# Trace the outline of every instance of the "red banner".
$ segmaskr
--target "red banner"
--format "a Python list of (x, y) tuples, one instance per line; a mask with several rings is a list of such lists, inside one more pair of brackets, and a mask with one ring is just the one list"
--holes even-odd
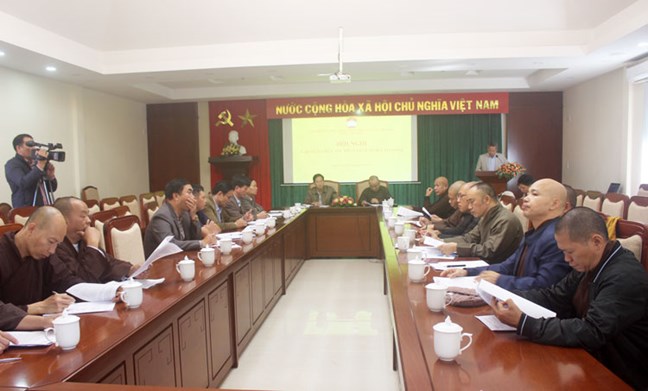
[(297, 98), (271, 99), (266, 101), (267, 119), (288, 118), (332, 117), (338, 116), (361, 115), (415, 115), (432, 114), (436, 115), (453, 114), (486, 114), (507, 113), (509, 93), (504, 92), (499, 93), (461, 93), (427, 94), (382, 95)]

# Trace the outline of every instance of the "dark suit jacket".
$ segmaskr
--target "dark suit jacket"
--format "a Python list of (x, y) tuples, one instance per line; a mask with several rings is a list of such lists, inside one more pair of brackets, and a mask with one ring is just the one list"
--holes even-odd
[(249, 211), (248, 210), (252, 211), (252, 215), (256, 220), (258, 212), (259, 213), (264, 212), (264, 209), (260, 204), (256, 203), (255, 199), (251, 196), (247, 195), (241, 199), (241, 209), (245, 212)]
[(222, 216), (224, 220), (228, 222), (232, 222), (237, 220), (242, 217), (247, 212), (243, 208), (242, 200), (237, 200), (236, 196), (232, 195), (225, 204), (223, 208), (222, 208), (224, 212)]
[(216, 223), (223, 231), (230, 230), (235, 230), (238, 228), (234, 222), (230, 222), (226, 221), (227, 215), (224, 209), (221, 209), (221, 217), (219, 218), (216, 205), (212, 195), (208, 195), (206, 205), (203, 211), (207, 218), (212, 221)]
[[(324, 185), (322, 191), (321, 190), (322, 205), (330, 205), (333, 199), (337, 197), (337, 193), (333, 187), (326, 185)], [(316, 187), (313, 187), (308, 189), (306, 197), (304, 203), (307, 204), (311, 204), (315, 202), (319, 202), (319, 196), (318, 191)]]
[[(15, 157), (7, 161), (5, 165), (5, 175), (12, 193), (12, 205), (14, 208), (24, 206), (31, 206), (33, 202), (39, 179), (43, 178), (44, 172), (35, 166), (30, 167), (21, 155), (16, 154)], [(36, 195), (36, 206), (43, 206), (43, 201), (42, 196), (39, 191)], [(54, 192), (57, 188), (57, 182), (55, 178), (54, 180), (49, 181), (50, 190)]]
[[(184, 211), (181, 215), (178, 223), (175, 212), (169, 203), (166, 200), (164, 203), (153, 216), (146, 230), (144, 241), (145, 256), (147, 257), (154, 251), (164, 238), (170, 235), (174, 238), (170, 241), (177, 245), (184, 251), (191, 250), (197, 250), (201, 248), (200, 241), (202, 237), (201, 230), (201, 224), (197, 221), (192, 221), (188, 212)], [(183, 240), (178, 224), (181, 224), (184, 234)]]

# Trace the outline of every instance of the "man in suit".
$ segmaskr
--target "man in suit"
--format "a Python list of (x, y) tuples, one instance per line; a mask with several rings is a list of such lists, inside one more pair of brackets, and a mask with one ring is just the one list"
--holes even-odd
[(138, 268), (128, 262), (116, 259), (99, 248), (100, 232), (90, 225), (90, 219), (87, 205), (82, 200), (71, 196), (57, 199), (54, 205), (63, 215), (67, 224), (66, 238), (59, 244), (53, 257), (60, 260), (60, 265), (64, 265), (71, 274), (80, 278), (89, 283), (104, 283), (115, 280), (120, 281)]
[(201, 225), (198, 219), (195, 200), (191, 184), (183, 179), (172, 179), (165, 187), (165, 201), (152, 218), (146, 229), (144, 244), (145, 254), (147, 258), (168, 235), (174, 236), (171, 242), (177, 245), (183, 250), (197, 250), (206, 245), (215, 244), (215, 237), (211, 234), (202, 239)]
[(247, 213), (248, 211), (244, 210), (244, 206), (242, 202), (243, 198), (245, 198), (247, 194), (247, 190), (251, 182), (249, 178), (240, 175), (236, 175), (232, 179), (231, 183), (233, 190), (232, 194), (224, 205), (223, 208), (225, 212), (223, 216), (226, 222), (234, 222), (242, 218), (247, 221), (250, 221), (254, 219), (252, 213)]
[(501, 154), (497, 154), (497, 145), (492, 143), (488, 145), (487, 153), (480, 155), (477, 163), (475, 171), (493, 171), (497, 170), (501, 166), (509, 161)]
[(207, 198), (204, 213), (210, 221), (216, 223), (223, 231), (234, 230), (245, 227), (248, 221), (252, 219), (251, 211), (247, 212), (244, 216), (234, 221), (227, 221), (227, 213), (224, 207), (230, 197), (232, 196), (233, 190), (230, 184), (226, 181), (220, 181), (213, 187), (212, 192)]
[(255, 180), (251, 180), (249, 185), (246, 191), (246, 195), (241, 199), (242, 207), (243, 211), (248, 212), (250, 210), (254, 219), (264, 219), (268, 217), (268, 213), (264, 210), (262, 206), (256, 202), (256, 197), (258, 190), (257, 182)]
[(324, 184), (324, 179), (323, 175), (318, 173), (313, 176), (313, 186), (308, 189), (304, 204), (311, 204), (315, 206), (330, 205), (333, 199), (337, 196), (337, 192), (333, 188), (329, 186)]

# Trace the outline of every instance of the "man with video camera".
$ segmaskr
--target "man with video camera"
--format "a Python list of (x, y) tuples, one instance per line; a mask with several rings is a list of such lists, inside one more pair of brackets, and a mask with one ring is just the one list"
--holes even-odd
[(34, 142), (32, 136), (25, 134), (20, 134), (13, 139), (13, 146), (16, 152), (16, 156), (5, 163), (5, 175), (12, 192), (12, 204), (13, 208), (25, 206), (39, 206), (51, 204), (53, 201), (53, 197), (52, 193), (57, 189), (57, 181), (55, 175), (55, 167), (48, 161), (49, 150), (45, 148), (35, 148), (41, 145)]

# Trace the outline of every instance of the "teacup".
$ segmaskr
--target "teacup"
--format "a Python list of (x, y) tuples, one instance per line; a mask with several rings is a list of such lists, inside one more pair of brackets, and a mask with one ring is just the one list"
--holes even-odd
[(184, 281), (188, 282), (193, 280), (195, 276), (195, 263), (193, 260), (186, 258), (180, 261), (176, 265), (176, 269), (179, 274)]
[(288, 219), (290, 219), (291, 215), (291, 214), (290, 210), (284, 210), (283, 213), (283, 218), (287, 220)]
[(424, 280), (426, 275), (430, 272), (431, 267), (423, 261), (419, 260), (412, 260), (408, 262), (408, 275), (409, 279), (413, 282), (420, 282)]
[(407, 250), (407, 257), (408, 261), (415, 260), (420, 260), (418, 261), (424, 260), (425, 256), (424, 250), (422, 250), (419, 248), (411, 248)]
[(244, 231), (241, 233), (242, 239), (243, 242), (247, 244), (251, 243), (253, 240), (253, 232), (248, 230), (249, 231)]
[(383, 206), (383, 214), (385, 218), (386, 219), (387, 219), (392, 216), (392, 210), (388, 208), (384, 208)]
[(426, 299), (427, 305), (430, 310), (434, 312), (438, 312), (442, 311), (445, 307), (445, 298), (447, 290), (447, 287), (444, 285), (436, 283), (430, 283), (425, 286), (426, 290)]
[(265, 227), (264, 223), (260, 222), (256, 222), (254, 226), (254, 230), (257, 235), (263, 235), (265, 232)]
[(224, 239), (220, 239), (219, 242), (219, 247), (222, 253), (223, 254), (227, 255), (231, 253), (232, 249), (232, 240), (228, 238)]
[(209, 267), (214, 265), (216, 257), (216, 252), (214, 248), (208, 247), (206, 247), (201, 249), (198, 253), (198, 257), (206, 267)]
[(394, 232), (399, 236), (404, 234), (404, 223), (402, 222), (396, 222), (394, 228)]
[(266, 223), (267, 227), (272, 228), (274, 228), (276, 225), (276, 220), (274, 218), (270, 218), (266, 220)]
[(63, 350), (70, 350), (75, 348), (78, 344), (80, 340), (80, 317), (73, 315), (69, 315), (65, 311), (63, 315), (57, 318), (52, 321), (53, 327), (44, 329), (46, 338), (50, 341), (53, 342)]
[(404, 234), (404, 236), (406, 236), (410, 238), (410, 243), (414, 243), (416, 236), (417, 231), (413, 229), (405, 229)]
[(409, 237), (405, 236), (399, 236), (397, 239), (397, 241), (398, 247), (401, 252), (405, 252), (409, 249), (410, 245)]
[[(433, 326), (434, 332), (434, 350), (439, 359), (445, 361), (452, 361), (472, 344), (472, 334), (468, 333), (462, 333), (463, 329), (460, 325), (451, 322), (449, 315), (444, 322), (440, 322)], [(461, 347), (461, 341), (465, 336), (469, 339), (468, 343), (463, 347)]]
[(389, 228), (394, 228), (397, 221), (397, 217), (393, 216), (391, 216), (387, 219), (387, 223)]
[(126, 304), (128, 308), (135, 309), (141, 305), (143, 301), (143, 291), (142, 284), (137, 281), (131, 280), (126, 282), (121, 285), (122, 292), (120, 294), (120, 299)]

